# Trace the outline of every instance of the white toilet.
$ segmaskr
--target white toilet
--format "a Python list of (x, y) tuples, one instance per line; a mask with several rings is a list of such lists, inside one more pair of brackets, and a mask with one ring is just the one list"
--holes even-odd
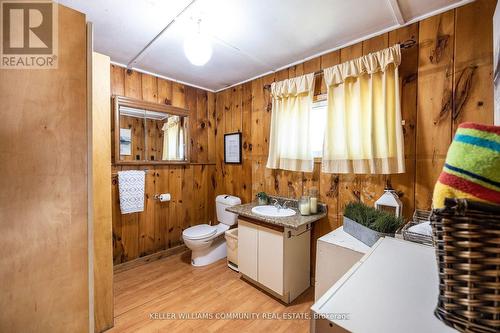
[(192, 257), (191, 262), (193, 266), (204, 266), (226, 257), (226, 241), (224, 235), (225, 231), (237, 222), (237, 214), (231, 213), (224, 210), (228, 207), (241, 204), (241, 199), (237, 197), (228, 195), (220, 195), (216, 197), (216, 212), (218, 224), (214, 226), (204, 224), (193, 226), (184, 230), (182, 235), (185, 245), (192, 250)]

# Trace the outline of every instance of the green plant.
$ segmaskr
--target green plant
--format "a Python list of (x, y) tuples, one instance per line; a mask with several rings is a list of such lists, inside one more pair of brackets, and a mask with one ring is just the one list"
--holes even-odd
[(260, 192), (256, 194), (257, 198), (264, 200), (267, 200), (268, 199), (268, 195), (264, 192)]
[(343, 215), (375, 231), (383, 233), (393, 234), (403, 224), (403, 220), (401, 217), (397, 217), (386, 212), (378, 210), (372, 207), (370, 207), (360, 202), (351, 202), (346, 205)]

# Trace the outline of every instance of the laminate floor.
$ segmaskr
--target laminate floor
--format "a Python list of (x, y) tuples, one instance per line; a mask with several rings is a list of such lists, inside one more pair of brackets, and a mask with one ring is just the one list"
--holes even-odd
[[(309, 309), (313, 302), (314, 294), (312, 286), (290, 305), (286, 305), (240, 278), (240, 275), (227, 267), (225, 259), (204, 267), (194, 267), (190, 265), (190, 251), (175, 255), (124, 271), (115, 273), (114, 279), (115, 309), (115, 326), (106, 332), (249, 332), (309, 332)], [(240, 319), (228, 319), (234, 315)]]

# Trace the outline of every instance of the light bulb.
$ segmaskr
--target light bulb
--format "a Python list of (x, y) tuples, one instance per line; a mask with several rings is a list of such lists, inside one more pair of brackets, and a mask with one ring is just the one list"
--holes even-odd
[(184, 41), (184, 52), (186, 56), (191, 63), (196, 66), (202, 66), (206, 64), (210, 59), (212, 55), (212, 47), (210, 42), (208, 38), (200, 33), (197, 33), (187, 37)]

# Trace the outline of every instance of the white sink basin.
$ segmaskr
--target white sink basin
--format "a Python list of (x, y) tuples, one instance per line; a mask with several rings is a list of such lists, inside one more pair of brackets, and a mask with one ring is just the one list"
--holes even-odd
[(257, 206), (252, 208), (252, 213), (259, 215), (271, 217), (287, 217), (295, 215), (296, 213), (295, 211), (289, 208), (282, 209), (284, 208), (279, 209), (274, 206), (270, 205), (265, 205), (263, 206)]

